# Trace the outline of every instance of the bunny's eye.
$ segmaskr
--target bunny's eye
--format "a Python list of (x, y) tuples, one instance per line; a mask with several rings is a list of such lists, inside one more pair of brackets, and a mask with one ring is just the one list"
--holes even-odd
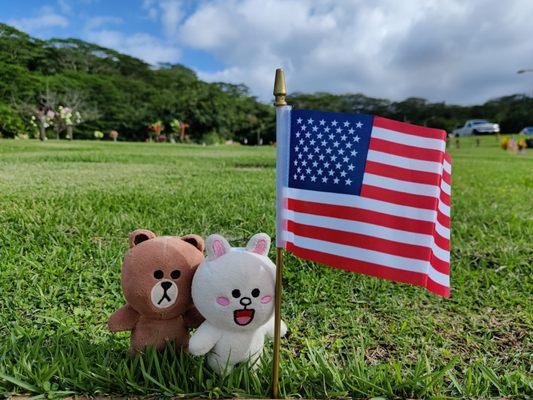
[(260, 294), (260, 290), (257, 288), (256, 288), (252, 290), (251, 293), (253, 297), (258, 297)]
[(235, 298), (239, 298), (241, 295), (241, 294), (240, 290), (236, 289), (235, 288), (232, 292), (232, 296)]

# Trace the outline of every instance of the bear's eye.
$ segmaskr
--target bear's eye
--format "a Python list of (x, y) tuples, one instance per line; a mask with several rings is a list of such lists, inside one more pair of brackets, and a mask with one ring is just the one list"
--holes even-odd
[(232, 296), (235, 298), (239, 298), (241, 295), (241, 294), (240, 290), (236, 289), (235, 288), (232, 292)]
[(153, 275), (155, 279), (162, 279), (164, 275), (163, 271), (161, 270), (156, 270)]
[(258, 288), (254, 288), (256, 289), (253, 289), (251, 293), (253, 297), (258, 297), (260, 294), (260, 290)]
[(179, 270), (175, 270), (171, 272), (171, 278), (174, 279), (178, 279), (180, 277), (181, 273)]

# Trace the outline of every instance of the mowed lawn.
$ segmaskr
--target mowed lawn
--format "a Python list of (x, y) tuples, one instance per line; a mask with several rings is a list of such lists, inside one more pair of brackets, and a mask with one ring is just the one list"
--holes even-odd
[[(202, 359), (169, 351), (159, 355), (152, 352), (133, 360), (128, 357), (129, 334), (109, 334), (106, 327), (107, 317), (124, 302), (119, 282), (122, 257), (127, 248), (127, 233), (141, 226), (166, 235), (223, 233), (235, 245), (243, 245), (252, 234), (262, 231), (275, 235), (275, 150), (271, 148), (94, 142), (50, 142), (0, 140), (0, 395), (25, 394), (56, 397), (76, 394), (215, 396), (265, 397), (270, 395), (271, 357), (270, 343), (261, 369), (254, 374), (240, 367), (225, 379), (213, 375)], [(419, 288), (335, 270), (287, 256), (284, 276), (283, 314), (291, 333), (282, 343), (281, 391), (284, 396), (307, 397), (501, 397), (526, 397), (533, 394), (532, 382), (533, 204), (533, 151), (522, 157), (501, 150), (493, 137), (484, 137), (480, 148), (467, 138), (458, 150), (452, 143), (453, 168), (452, 297), (444, 300)]]

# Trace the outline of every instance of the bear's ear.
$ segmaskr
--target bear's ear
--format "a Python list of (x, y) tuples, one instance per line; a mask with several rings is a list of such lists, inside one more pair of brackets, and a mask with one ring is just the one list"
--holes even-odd
[(271, 240), (269, 236), (265, 233), (257, 233), (249, 240), (245, 250), (264, 256), (267, 256), (271, 244)]
[(231, 246), (225, 238), (217, 234), (213, 234), (206, 239), (207, 259), (211, 261), (216, 259), (227, 253), (231, 250)]
[(182, 236), (181, 239), (192, 245), (197, 248), (200, 252), (203, 252), (205, 248), (205, 244), (203, 238), (197, 235), (193, 234), (187, 234), (189, 235)]
[(137, 229), (129, 234), (129, 242), (130, 248), (131, 248), (147, 240), (155, 238), (156, 236), (154, 233), (149, 230), (141, 229)]

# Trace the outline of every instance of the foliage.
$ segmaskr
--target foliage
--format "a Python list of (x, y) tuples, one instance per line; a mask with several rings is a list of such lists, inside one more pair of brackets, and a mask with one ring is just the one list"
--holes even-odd
[[(136, 58), (122, 54), (116, 51), (75, 39), (38, 40), (5, 24), (0, 25), (0, 105), (9, 106), (14, 102), (37, 102), (47, 88), (61, 99), (73, 93), (83, 97), (86, 110), (79, 110), (84, 120), (76, 128), (78, 137), (91, 138), (94, 130), (110, 131), (117, 129), (125, 140), (146, 140), (150, 133), (146, 128), (148, 122), (160, 120), (167, 128), (172, 139), (177, 132), (175, 120), (189, 124), (188, 136), (199, 143), (204, 136), (214, 132), (222, 139), (230, 139), (255, 144), (261, 141), (268, 143), (275, 140), (274, 108), (251, 97), (246, 86), (223, 83), (207, 83), (199, 80), (193, 71), (179, 64), (164, 64), (155, 68)], [(410, 98), (397, 102), (355, 94), (335, 95), (327, 93), (302, 94), (297, 93), (289, 97), (289, 103), (296, 107), (345, 112), (356, 112), (374, 114), (450, 131), (470, 118), (486, 118), (500, 123), (503, 132), (517, 132), (526, 125), (533, 125), (533, 98), (523, 95), (514, 95), (488, 101), (482, 105), (462, 106), (430, 102), (420, 98)], [(62, 106), (74, 109), (72, 105), (62, 101)]]
[(480, 118), (487, 119), (499, 123), (503, 132), (518, 132), (525, 126), (533, 125), (533, 98), (525, 95), (511, 95), (488, 101), (482, 105), (466, 106), (451, 105), (444, 103), (431, 103), (421, 98), (409, 98), (403, 101), (393, 102), (388, 100), (368, 97), (362, 94), (355, 94), (335, 95), (327, 93), (320, 93), (308, 94), (298, 93), (288, 97), (288, 102), (298, 108), (307, 108), (350, 113), (354, 112), (379, 115), (397, 120), (410, 122), (415, 124), (444, 129), (449, 132), (458, 126), (463, 124), (467, 119)]
[(26, 132), (29, 128), (19, 114), (8, 105), (6, 104), (0, 103), (0, 137), (7, 137), (12, 138), (17, 136)]
[[(0, 143), (0, 293), (0, 397), (21, 394), (51, 398), (80, 395), (122, 397), (156, 397), (167, 396), (252, 398), (269, 397), (272, 353), (267, 352), (264, 365), (255, 375), (240, 367), (224, 380), (211, 373), (203, 359), (169, 351), (159, 356), (152, 352), (131, 361), (128, 356), (129, 336), (109, 334), (106, 325), (108, 315), (124, 303), (119, 279), (122, 257), (128, 246), (127, 233), (142, 226), (161, 234), (182, 235), (193, 232), (205, 236), (217, 231), (242, 246), (252, 234), (261, 231), (275, 235), (275, 148), (238, 146), (152, 145), (141, 143), (67, 142), (4, 141)], [(482, 137), (479, 148), (471, 138), (461, 138), (461, 149), (451, 148), (453, 163), (452, 228), (452, 297), (444, 300), (420, 288), (324, 267), (287, 255), (283, 278), (283, 316), (289, 326), (290, 336), (282, 341), (281, 394), (286, 397), (313, 398), (385, 397), (390, 398), (527, 398), (533, 395), (531, 372), (532, 325), (531, 312), (533, 237), (531, 214), (533, 152), (520, 157), (500, 150), (493, 137)]]
[(166, 126), (176, 118), (190, 125), (188, 135), (198, 142), (205, 133), (216, 132), (225, 138), (242, 138), (250, 128), (250, 116), (259, 116), (264, 120), (252, 127), (260, 130), (265, 137), (274, 138), (274, 110), (272, 106), (263, 104), (250, 96), (245, 86), (222, 83), (208, 83), (200, 81), (193, 71), (181, 65), (164, 65), (154, 68), (142, 61), (124, 54), (76, 39), (61, 39), (39, 40), (4, 24), (0, 25), (0, 104), (25, 103), (38, 104), (40, 97), (47, 89), (61, 99), (75, 93), (84, 99), (86, 108), (93, 114), (98, 114), (98, 118), (88, 118), (83, 110), (78, 110), (66, 101), (57, 103), (81, 113), (83, 120), (76, 128), (77, 137), (92, 138), (94, 130), (108, 131), (117, 130), (121, 132), (121, 138), (128, 140), (144, 140), (148, 138), (147, 123), (160, 120)]

